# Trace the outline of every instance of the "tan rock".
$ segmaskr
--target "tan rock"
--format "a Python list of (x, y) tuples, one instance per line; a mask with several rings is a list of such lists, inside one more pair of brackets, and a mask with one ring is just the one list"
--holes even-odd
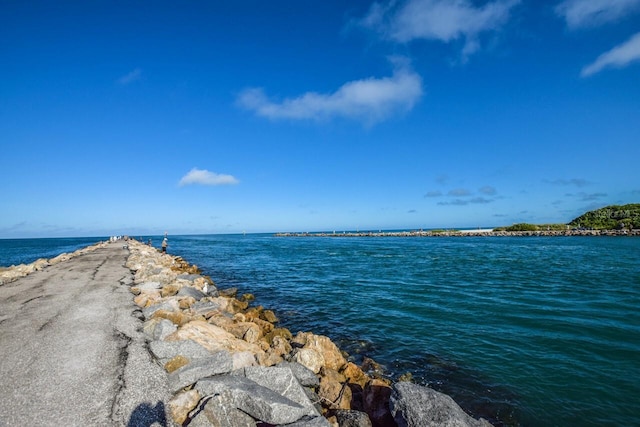
[(253, 318), (247, 317), (246, 320), (256, 324), (257, 325), (261, 328), (263, 336), (268, 334), (272, 331), (274, 330), (274, 325), (262, 319), (258, 318)]
[(322, 372), (324, 375), (320, 377), (320, 384), (318, 394), (321, 399), (324, 406), (330, 409), (351, 409), (352, 392), (346, 383), (344, 376), (333, 370), (329, 369), (323, 369)]
[(284, 356), (290, 354), (292, 350), (292, 346), (290, 345), (288, 340), (284, 338), (279, 336), (275, 336), (271, 343), (271, 348), (273, 352), (281, 356)]
[(341, 372), (347, 379), (348, 382), (350, 383), (359, 385), (362, 390), (365, 386), (370, 379), (363, 371), (363, 370), (353, 363), (349, 361), (345, 366)]
[(175, 282), (168, 284), (164, 285), (161, 291), (161, 296), (164, 297), (172, 296), (176, 295), (182, 286), (182, 285), (176, 282)]
[(249, 322), (233, 322), (228, 324), (223, 328), (238, 338), (246, 341), (250, 343), (257, 343), (262, 337), (262, 332), (260, 328), (255, 323)]
[(338, 348), (329, 338), (325, 336), (308, 333), (306, 336), (306, 343), (304, 344), (304, 348), (309, 348), (314, 350), (323, 356), (324, 360), (323, 366), (327, 368), (339, 371), (348, 363)]
[(260, 341), (265, 345), (265, 352), (264, 356), (258, 357), (258, 361), (260, 365), (265, 367), (272, 366), (276, 365), (284, 361), (286, 356), (292, 352), (292, 348), (288, 341), (281, 337), (275, 337), (272, 342), (271, 347), (264, 340)]
[(228, 310), (233, 313), (242, 312), (240, 311), (246, 310), (248, 306), (248, 302), (246, 301), (241, 301), (234, 298), (230, 298), (229, 306)]
[(274, 366), (284, 361), (284, 359), (279, 355), (267, 349), (267, 352), (261, 354), (256, 357), (260, 366), (267, 367)]
[(288, 329), (284, 328), (274, 328), (273, 330), (265, 334), (265, 338), (270, 345), (275, 337), (279, 337), (283, 338), (287, 340), (291, 340), (293, 337), (291, 333)]
[(193, 297), (184, 297), (179, 300), (179, 305), (180, 309), (187, 309), (191, 307), (196, 301), (197, 300)]
[(172, 418), (178, 425), (182, 425), (187, 419), (189, 414), (196, 406), (200, 400), (200, 396), (198, 391), (196, 389), (180, 393), (173, 397), (168, 403), (168, 408)]
[(165, 341), (173, 341), (190, 339), (196, 342), (212, 352), (224, 350), (235, 352), (248, 351), (254, 354), (260, 354), (264, 352), (258, 345), (247, 342), (236, 337), (232, 334), (217, 326), (209, 323), (203, 320), (194, 320), (182, 326), (175, 332), (167, 337)]
[(153, 305), (159, 302), (161, 298), (159, 290), (148, 290), (141, 293), (134, 298), (134, 303), (140, 307), (143, 308)]
[(235, 318), (230, 318), (218, 311), (212, 311), (205, 314), (205, 316), (209, 323), (213, 324), (227, 330), (235, 324), (240, 322), (236, 321)]
[(189, 359), (184, 356), (180, 355), (177, 355), (171, 359), (166, 363), (165, 363), (164, 367), (167, 372), (170, 373), (188, 364), (189, 363)]
[(199, 315), (193, 315), (180, 311), (157, 310), (157, 311), (153, 313), (152, 318), (163, 318), (169, 320), (175, 324), (181, 326), (193, 321), (197, 320), (201, 321), (205, 321), (204, 317)]
[(316, 374), (320, 372), (320, 369), (325, 365), (325, 361), (322, 355), (315, 350), (308, 348), (301, 348), (296, 351), (293, 356), (292, 360), (306, 367)]
[(249, 293), (246, 293), (241, 296), (240, 300), (248, 302), (254, 301), (255, 300), (255, 296), (253, 294)]
[(277, 323), (279, 320), (275, 314), (272, 310), (264, 310), (261, 314), (261, 318), (266, 321), (272, 323)]

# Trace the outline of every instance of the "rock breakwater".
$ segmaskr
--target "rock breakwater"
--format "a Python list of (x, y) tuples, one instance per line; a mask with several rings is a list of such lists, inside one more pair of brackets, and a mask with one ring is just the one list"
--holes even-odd
[(311, 426), (489, 426), (488, 421), (471, 418), (449, 397), (425, 387), (405, 382), (394, 384), (356, 365), (327, 337), (308, 332), (293, 333), (281, 326), (275, 313), (255, 303), (252, 294), (238, 295), (235, 289), (218, 289), (210, 278), (202, 275), (197, 268), (179, 257), (160, 253), (156, 249), (132, 240), (126, 266), (134, 272), (134, 282), (130, 288), (147, 338), (150, 353), (165, 370), (173, 397), (166, 405), (175, 424), (186, 426), (246, 426), (269, 425)]
[(484, 229), (482, 230), (447, 230), (429, 231), (417, 230), (413, 231), (365, 232), (352, 232), (328, 233), (324, 232), (302, 233), (286, 232), (274, 234), (278, 237), (384, 237), (531, 237), (536, 236), (545, 237), (578, 236), (640, 236), (640, 229), (626, 230), (596, 230), (580, 229), (558, 230), (516, 231), (495, 231), (491, 229)]

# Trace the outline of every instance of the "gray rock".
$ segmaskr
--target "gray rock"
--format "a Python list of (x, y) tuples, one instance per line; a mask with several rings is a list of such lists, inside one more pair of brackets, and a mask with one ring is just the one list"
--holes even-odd
[(199, 380), (210, 376), (228, 373), (233, 369), (233, 360), (231, 354), (225, 350), (206, 358), (198, 359), (192, 361), (186, 365), (169, 374), (168, 378), (170, 388), (174, 393), (185, 387), (195, 383)]
[(391, 413), (399, 427), (437, 426), (442, 427), (487, 427), (492, 425), (483, 419), (477, 420), (471, 417), (462, 410), (450, 396), (436, 391), (430, 388), (406, 382), (400, 382), (394, 385), (390, 400), (390, 407)]
[(132, 287), (136, 287), (142, 291), (147, 290), (151, 290), (160, 289), (162, 286), (160, 282), (151, 281), (147, 281), (140, 284), (134, 285)]
[(178, 291), (177, 296), (192, 297), (198, 300), (206, 296), (205, 294), (196, 288), (189, 286), (184, 286)]
[(224, 297), (235, 298), (238, 292), (238, 289), (235, 287), (230, 287), (232, 288), (222, 289), (224, 290), (219, 290), (219, 295)]
[(169, 335), (177, 330), (177, 326), (171, 321), (166, 319), (161, 319), (155, 326), (153, 330), (153, 334), (152, 336), (154, 340), (163, 340)]
[(210, 301), (198, 301), (190, 307), (191, 311), (195, 314), (201, 314), (203, 315), (210, 311), (220, 310), (221, 306), (220, 304)]
[(321, 416), (315, 417), (306, 417), (302, 419), (290, 424), (286, 424), (286, 427), (331, 427), (332, 425), (327, 419)]
[(225, 392), (229, 392), (236, 407), (258, 420), (271, 424), (287, 424), (300, 420), (308, 410), (297, 403), (290, 400), (268, 388), (260, 385), (245, 377), (233, 375), (221, 375), (202, 379), (197, 382), (195, 387), (202, 396), (221, 394)]
[(188, 427), (208, 427), (213, 426), (236, 427), (256, 427), (256, 422), (253, 417), (240, 410), (235, 407), (233, 396), (229, 390), (223, 393), (204, 399), (205, 403), (201, 405), (201, 410), (194, 415)]
[(179, 306), (177, 300), (170, 300), (150, 306), (143, 309), (143, 314), (146, 319), (150, 319), (153, 314), (158, 310), (177, 311), (179, 310)]
[(312, 401), (308, 397), (292, 371), (289, 367), (270, 367), (252, 366), (244, 368), (244, 373), (246, 377), (262, 386), (266, 387), (306, 408), (304, 415), (314, 417), (320, 415), (313, 405)]
[(181, 274), (176, 277), (177, 279), (190, 281), (192, 282), (201, 277), (199, 274)]
[(163, 365), (168, 361), (176, 356), (181, 355), (192, 361), (212, 356), (211, 352), (194, 341), (190, 340), (182, 340), (178, 341), (153, 341), (149, 343), (149, 349), (158, 361)]
[(353, 410), (336, 410), (335, 413), (336, 418), (340, 427), (372, 427), (372, 423), (368, 415), (364, 412)]
[(301, 385), (305, 387), (319, 387), (319, 380), (317, 376), (311, 370), (304, 366), (296, 362), (282, 362), (275, 366), (281, 367), (285, 367), (289, 368), (298, 380)]

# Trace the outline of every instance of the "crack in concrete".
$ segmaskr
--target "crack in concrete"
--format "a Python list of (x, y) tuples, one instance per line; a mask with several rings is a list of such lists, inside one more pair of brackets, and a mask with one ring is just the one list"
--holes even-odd
[(117, 414), (119, 409), (121, 395), (124, 390), (126, 390), (125, 371), (129, 355), (129, 346), (132, 342), (132, 338), (117, 330), (114, 330), (113, 336), (118, 342), (119, 347), (117, 368), (117, 386), (111, 406), (111, 412), (110, 416), (112, 421), (116, 424), (119, 422)]

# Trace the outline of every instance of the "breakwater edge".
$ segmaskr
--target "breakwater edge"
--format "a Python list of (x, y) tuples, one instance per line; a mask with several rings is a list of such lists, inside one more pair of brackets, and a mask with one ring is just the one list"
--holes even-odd
[[(368, 360), (369, 369), (356, 365), (328, 337), (307, 332), (292, 333), (285, 328), (277, 327), (278, 320), (275, 313), (260, 306), (249, 306), (254, 296), (247, 294), (238, 297), (236, 289), (218, 289), (209, 277), (201, 275), (199, 269), (178, 257), (160, 253), (155, 249), (134, 240), (127, 240), (123, 247), (130, 250), (126, 265), (135, 275), (130, 288), (143, 331), (148, 339), (148, 347), (155, 360), (166, 370), (169, 387), (175, 396), (165, 405), (175, 425), (237, 425), (250, 426), (259, 424), (308, 426), (339, 425), (375, 426), (414, 425), (430, 420), (445, 425), (491, 426), (488, 422), (470, 417), (450, 397), (429, 388), (407, 382), (395, 383), (377, 374), (374, 361)], [(41, 259), (29, 265), (3, 269), (0, 276), (5, 283), (104, 246), (105, 242), (48, 260)]]
[(640, 229), (610, 230), (588, 229), (548, 230), (526, 231), (498, 231), (491, 229), (471, 229), (467, 230), (424, 230), (390, 231), (359, 231), (327, 232), (280, 232), (273, 234), (277, 237), (391, 237), (573, 237), (584, 237), (605, 236), (609, 237), (620, 236), (640, 236)]

